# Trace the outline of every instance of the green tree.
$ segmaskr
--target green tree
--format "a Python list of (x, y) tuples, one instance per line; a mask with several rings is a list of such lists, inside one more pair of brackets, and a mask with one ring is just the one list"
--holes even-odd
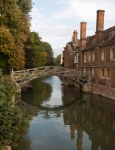
[(53, 65), (53, 51), (51, 45), (47, 42), (43, 42), (42, 41), (44, 50), (47, 54), (46, 60), (46, 64), (44, 64), (50, 66)]
[(3, 26), (1, 26), (0, 29), (0, 67), (3, 68), (10, 66), (12, 68), (13, 68), (12, 64), (13, 66), (15, 59), (15, 49), (16, 45), (15, 44), (14, 39), (8, 29)]
[(13, 68), (19, 69), (24, 67), (25, 62), (24, 49), (24, 44), (26, 41), (28, 37), (30, 29), (30, 22), (31, 16), (30, 18), (29, 12), (31, 11), (32, 5), (31, 0), (1, 0), (0, 3), (0, 26), (4, 26), (8, 29), (12, 36), (14, 40), (15, 44), (15, 61), (13, 60), (11, 60)]
[(26, 68), (38, 67), (46, 65), (53, 65), (53, 51), (51, 45), (47, 42), (45, 42), (41, 41), (41, 39), (38, 33), (36, 32), (31, 32), (29, 37), (26, 43), (25, 48), (25, 56), (26, 64)]
[(61, 54), (59, 55), (55, 58), (54, 59), (54, 65), (59, 66), (60, 66), (60, 64)]
[[(33, 63), (33, 67), (37, 67), (44, 66), (46, 64), (46, 60), (47, 54), (44, 50), (43, 44), (40, 37), (39, 38), (39, 34), (35, 32), (31, 32), (30, 35), (28, 42), (25, 49), (27, 50), (25, 50), (26, 54), (25, 53), (26, 57), (26, 62), (28, 62), (30, 63), (25, 65), (28, 66), (30, 69), (31, 63), (30, 65), (31, 61)], [(32, 54), (32, 57), (29, 55)]]

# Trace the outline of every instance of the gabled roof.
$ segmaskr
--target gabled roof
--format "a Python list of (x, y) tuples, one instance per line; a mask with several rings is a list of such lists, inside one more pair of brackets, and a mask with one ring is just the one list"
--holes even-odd
[[(115, 44), (115, 26), (109, 28), (105, 30), (104, 31), (104, 35), (103, 42), (98, 45), (100, 46), (104, 46), (108, 45)], [(92, 48), (92, 51), (95, 47), (95, 43), (96, 45), (95, 40), (96, 35), (91, 35), (93, 36), (88, 36), (86, 40), (87, 41), (86, 46), (83, 50), (85, 51), (86, 50), (91, 50)], [(111, 38), (110, 37), (110, 32), (113, 32), (113, 34)]]
[(88, 36), (86, 40), (86, 47), (82, 50), (86, 50), (93, 49), (95, 46), (95, 35), (91, 36)]
[[(115, 44), (115, 26), (114, 26), (110, 28), (109, 28), (104, 31), (104, 41), (103, 41), (101, 45), (100, 43), (100, 46), (104, 46), (108, 45)], [(113, 35), (110, 39), (110, 32), (113, 32)]]

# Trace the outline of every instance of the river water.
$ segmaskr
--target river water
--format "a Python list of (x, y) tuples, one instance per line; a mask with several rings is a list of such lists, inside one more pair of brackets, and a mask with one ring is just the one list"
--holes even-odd
[(20, 134), (22, 135), (17, 142), (18, 146), (12, 150), (115, 150), (115, 102), (111, 100), (101, 97), (97, 95), (81, 93), (78, 88), (64, 86), (61, 81), (57, 76), (51, 76), (49, 77), (36, 79), (31, 82), (33, 89), (29, 89), (26, 93), (22, 93), (22, 99), (23, 105), (18, 106), (22, 109), (23, 113), (28, 114), (32, 116), (29, 126), (28, 132)]

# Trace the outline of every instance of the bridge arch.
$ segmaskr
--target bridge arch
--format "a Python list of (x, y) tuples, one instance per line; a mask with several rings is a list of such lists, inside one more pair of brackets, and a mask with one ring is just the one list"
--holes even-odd
[(22, 86), (21, 87), (23, 86), (32, 80), (40, 77), (45, 77), (54, 75), (62, 78), (63, 79), (68, 79), (72, 80), (72, 81), (77, 83), (81, 86), (83, 86), (90, 82), (91, 82), (91, 74), (88, 72), (84, 72), (80, 71), (77, 69), (69, 68), (54, 66), (43, 66), (45, 67), (41, 67), (29, 69), (16, 71), (12, 71), (11, 78), (13, 82), (16, 82), (14, 83), (18, 86)]

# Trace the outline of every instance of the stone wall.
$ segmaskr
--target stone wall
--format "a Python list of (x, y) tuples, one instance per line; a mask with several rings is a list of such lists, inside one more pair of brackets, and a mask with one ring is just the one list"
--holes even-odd
[(97, 84), (93, 84), (92, 88), (93, 90), (93, 94), (97, 94), (105, 97), (110, 99), (115, 100), (115, 88), (110, 87), (102, 85)]

